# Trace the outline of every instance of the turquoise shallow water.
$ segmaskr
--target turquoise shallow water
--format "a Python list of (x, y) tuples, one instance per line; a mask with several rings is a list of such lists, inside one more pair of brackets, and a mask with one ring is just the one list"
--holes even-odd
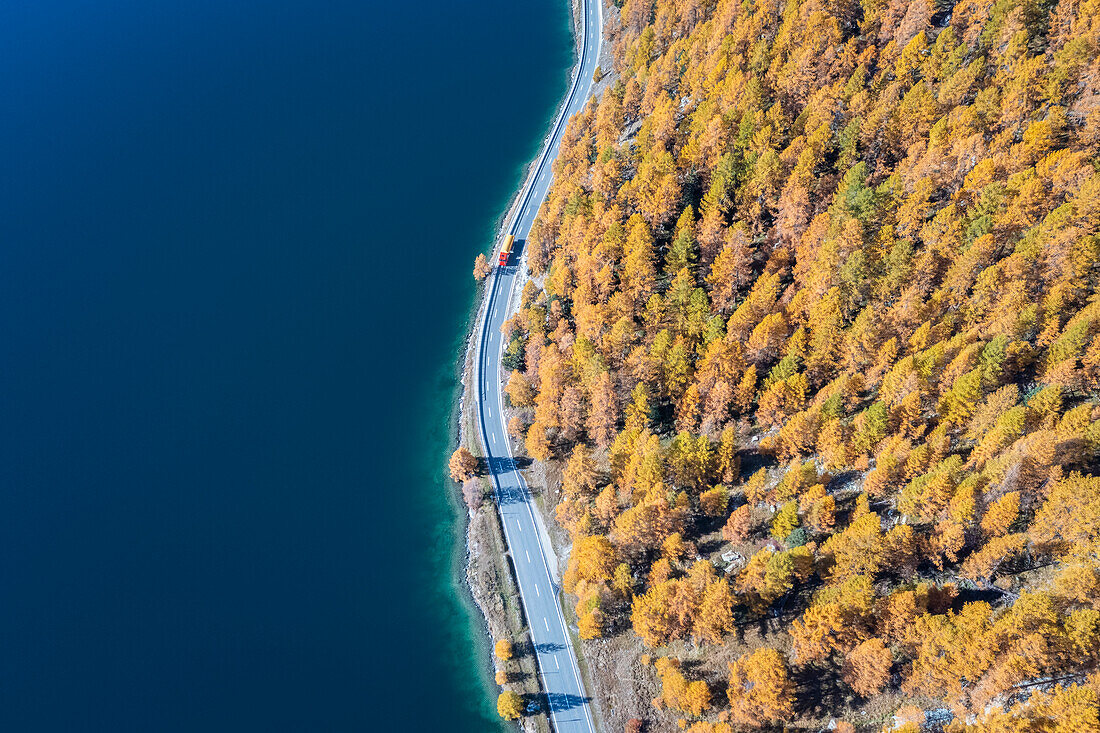
[(572, 53), (567, 4), (561, 0), (389, 3), (342, 0), (43, 0), (0, 5), (0, 228), (0, 728), (24, 731), (487, 731), (496, 727), (479, 619), (471, 618), (455, 576), (462, 529), (444, 473), (464, 325), (475, 298), (470, 268), (535, 150), (567, 85)]

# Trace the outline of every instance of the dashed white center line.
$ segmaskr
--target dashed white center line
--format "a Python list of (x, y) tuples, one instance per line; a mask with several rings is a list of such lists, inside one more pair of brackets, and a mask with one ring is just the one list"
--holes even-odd
[(544, 625), (546, 629), (546, 631), (549, 631), (549, 628), (548, 623), (546, 618), (544, 616)]
[(494, 445), (496, 444), (496, 440), (495, 433), (493, 434), (491, 434), (491, 439)]
[(486, 409), (489, 417), (492, 417), (492, 414), (491, 409), (487, 404)]
[(528, 551), (525, 548), (525, 554), (528, 562), (530, 563), (531, 561), (531, 559)]
[(556, 669), (560, 669), (560, 668), (557, 657), (556, 656), (554, 657), (555, 665)]
[(533, 586), (535, 587), (537, 597), (541, 597), (541, 593), (540, 592), (537, 583)]

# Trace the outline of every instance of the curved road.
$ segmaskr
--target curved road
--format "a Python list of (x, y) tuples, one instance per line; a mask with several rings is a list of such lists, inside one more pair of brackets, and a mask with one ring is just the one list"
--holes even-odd
[[(488, 303), (482, 323), (477, 364), (477, 403), (483, 444), (524, 610), (531, 632), (553, 728), (559, 733), (596, 733), (576, 659), (546, 558), (553, 555), (552, 548), (543, 548), (526, 484), (513, 462), (503, 413), (501, 387), (501, 356), (504, 345), (500, 327), (507, 318), (512, 293), (525, 279), (515, 264), (496, 268), (488, 292)], [(523, 187), (513, 218), (504, 234), (515, 234), (518, 251), (525, 242), (533, 221), (552, 180), (551, 164), (556, 157), (567, 119), (586, 105), (599, 55), (603, 22), (601, 0), (582, 0), (583, 11), (578, 69), (546, 147)]]

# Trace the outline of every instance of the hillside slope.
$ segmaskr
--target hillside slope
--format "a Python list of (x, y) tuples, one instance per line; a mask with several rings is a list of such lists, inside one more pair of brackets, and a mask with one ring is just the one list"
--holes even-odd
[(608, 21), (619, 83), (571, 121), (555, 166), (556, 179), (527, 244), (531, 273), (520, 311), (505, 325), (513, 431), (536, 460), (562, 462), (557, 519), (574, 540), (565, 589), (575, 595), (582, 636), (616, 644), (640, 692), (651, 684), (659, 697), (619, 712), (666, 727), (679, 719), (693, 731), (741, 730), (780, 723), (812, 729), (834, 717), (872, 731), (933, 709), (955, 731), (1004, 730), (1006, 716), (1024, 729), (1039, 729), (1042, 716), (1076, 716), (1075, 730), (1099, 730), (1096, 667), (1100, 650), (1100, 398), (1100, 265), (1100, 1), (963, 0), (957, 4), (901, 1), (629, 0)]

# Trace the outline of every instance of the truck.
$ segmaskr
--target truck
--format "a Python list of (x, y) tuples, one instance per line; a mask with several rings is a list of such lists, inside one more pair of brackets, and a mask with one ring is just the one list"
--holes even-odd
[(509, 234), (505, 239), (501, 247), (498, 264), (502, 267), (507, 265), (509, 258), (511, 254), (515, 237), (513, 234)]

